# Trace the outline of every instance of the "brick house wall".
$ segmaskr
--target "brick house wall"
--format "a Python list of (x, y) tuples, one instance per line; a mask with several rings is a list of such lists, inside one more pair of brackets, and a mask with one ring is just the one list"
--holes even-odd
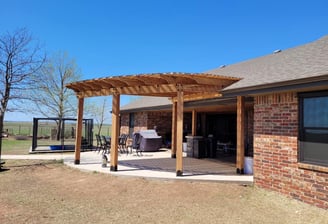
[[(134, 113), (134, 128), (133, 132), (136, 132), (142, 130), (147, 130), (148, 128), (147, 124), (148, 118), (148, 113), (146, 112), (137, 112), (139, 113)], [(121, 119), (120, 122), (121, 126), (120, 131), (121, 134), (128, 134), (129, 132), (129, 124), (130, 114), (128, 113), (122, 113), (120, 119)]]
[(121, 114), (120, 117), (120, 123), (121, 127), (120, 128), (120, 133), (123, 134), (123, 133), (125, 134), (129, 133), (129, 114), (127, 113), (123, 114)]
[[(171, 112), (163, 112), (157, 111), (159, 112), (138, 112), (134, 113), (134, 132), (137, 132), (141, 130), (154, 129), (154, 126), (157, 126), (157, 128), (160, 133), (164, 133), (171, 132), (171, 128), (172, 118)], [(128, 113), (124, 113), (122, 114), (121, 115), (121, 133), (129, 133), (129, 124), (130, 114)]]
[(160, 135), (167, 133), (170, 133), (172, 128), (172, 112), (148, 112), (148, 121), (147, 128), (149, 129), (153, 129), (155, 125), (156, 127), (157, 125), (157, 129)]
[(137, 132), (141, 130), (147, 130), (148, 128), (148, 113), (146, 112), (137, 112), (139, 113), (134, 113), (134, 132)]
[(328, 208), (328, 173), (301, 168), (298, 162), (298, 104), (297, 93), (283, 93), (255, 97), (254, 112), (254, 181), (255, 185), (265, 188), (274, 190), (302, 201), (323, 208)]

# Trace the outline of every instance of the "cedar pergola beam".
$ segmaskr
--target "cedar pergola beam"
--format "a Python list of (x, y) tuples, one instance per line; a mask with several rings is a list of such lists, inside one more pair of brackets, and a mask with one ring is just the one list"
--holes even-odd
[(176, 158), (176, 150), (177, 140), (176, 136), (177, 124), (177, 102), (172, 102), (172, 129), (171, 146), (171, 158)]
[[(77, 94), (81, 97), (85, 97), (104, 96), (111, 95), (114, 93), (118, 93), (122, 95), (138, 95), (153, 96), (172, 97), (175, 102), (176, 100), (176, 96), (177, 88), (175, 84), (167, 84), (163, 85), (139, 86), (124, 87), (116, 88), (103, 88), (88, 90), (83, 90), (86, 88), (81, 87), (82, 91)], [(219, 92), (219, 86), (203, 86), (187, 85), (183, 85), (182, 84), (185, 98), (184, 101), (188, 101), (209, 98), (213, 98), (221, 96)]]
[(80, 159), (81, 143), (82, 135), (83, 117), (83, 112), (84, 102), (84, 98), (78, 98), (78, 108), (77, 115), (78, 113), (77, 119), (76, 130), (75, 147), (75, 157), (74, 164), (80, 164)]
[(177, 111), (176, 138), (176, 175), (178, 176), (182, 176), (183, 174), (183, 149), (182, 151), (183, 141), (183, 91), (181, 86), (179, 86), (177, 93)]
[(196, 132), (197, 126), (196, 128), (197, 124), (197, 112), (196, 110), (192, 110), (192, 134), (191, 132), (192, 136), (196, 136)]
[[(223, 95), (217, 92), (211, 93), (212, 92), (208, 92), (204, 91), (206, 92), (191, 94), (187, 94), (189, 95), (184, 94), (184, 102), (200, 100), (209, 99), (220, 97)], [(177, 98), (175, 97), (171, 99), (173, 100), (171, 101), (176, 102), (177, 100)]]
[(237, 146), (236, 171), (239, 175), (244, 173), (244, 159), (245, 147), (244, 143), (245, 133), (245, 97), (243, 96), (237, 96)]
[(110, 170), (113, 171), (117, 171), (118, 167), (118, 145), (119, 131), (120, 123), (119, 125), (120, 118), (119, 120), (120, 108), (119, 109), (120, 101), (120, 96), (118, 93), (114, 93), (116, 94), (113, 94), (112, 107), (112, 128), (111, 139), (110, 166)]

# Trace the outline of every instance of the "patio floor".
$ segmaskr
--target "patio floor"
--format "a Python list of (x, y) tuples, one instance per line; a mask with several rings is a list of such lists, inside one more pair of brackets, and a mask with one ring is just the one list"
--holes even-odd
[[(171, 158), (171, 154), (170, 150), (161, 150), (157, 152), (146, 152), (142, 153), (142, 156), (137, 156), (136, 153), (128, 154), (119, 154), (118, 161), (118, 171), (110, 171), (109, 162), (106, 167), (102, 167), (102, 153), (94, 151), (81, 152), (80, 165), (74, 165), (74, 153), (69, 152), (47, 153), (38, 153), (26, 155), (3, 155), (1, 159), (34, 159), (63, 160), (65, 164), (71, 167), (85, 171), (107, 173), (112, 175), (149, 178), (158, 178), (162, 179), (204, 181), (214, 181), (233, 182), (243, 184), (253, 184), (253, 175), (240, 175), (236, 174), (236, 169), (234, 160), (236, 156), (224, 156), (217, 159), (200, 159), (185, 157), (183, 159), (183, 176), (176, 177), (176, 160)], [(108, 155), (108, 159), (110, 159), (110, 155)]]
[[(102, 154), (94, 151), (81, 153), (80, 165), (75, 165), (73, 156), (64, 158), (64, 163), (72, 167), (84, 170), (100, 172), (123, 176), (131, 176), (149, 178), (159, 178), (181, 180), (192, 180), (217, 181), (236, 182), (246, 184), (253, 184), (253, 175), (240, 175), (236, 174), (236, 167), (232, 157), (225, 157), (221, 159), (200, 159), (185, 157), (183, 159), (183, 176), (177, 177), (175, 169), (176, 164), (176, 160), (171, 158), (171, 154), (170, 150), (163, 150), (156, 152), (147, 152), (142, 153), (142, 156), (137, 156), (135, 153), (126, 155), (127, 154), (120, 154), (118, 160), (118, 171), (110, 171), (109, 164), (105, 167), (102, 167)], [(110, 155), (108, 155), (108, 159), (110, 159)]]

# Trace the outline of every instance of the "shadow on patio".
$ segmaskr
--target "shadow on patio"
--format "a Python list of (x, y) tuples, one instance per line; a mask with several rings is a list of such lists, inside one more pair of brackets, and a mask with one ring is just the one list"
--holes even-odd
[[(236, 174), (235, 162), (229, 162), (228, 160), (224, 161), (220, 161), (215, 159), (199, 159), (184, 157), (183, 160), (183, 171), (185, 175), (232, 175)], [(140, 157), (137, 159), (125, 160), (119, 161), (119, 165), (128, 167), (135, 168), (142, 170), (150, 170), (167, 172), (171, 172), (175, 173), (176, 160), (171, 158), (144, 158)], [(119, 170), (122, 171), (122, 169)]]

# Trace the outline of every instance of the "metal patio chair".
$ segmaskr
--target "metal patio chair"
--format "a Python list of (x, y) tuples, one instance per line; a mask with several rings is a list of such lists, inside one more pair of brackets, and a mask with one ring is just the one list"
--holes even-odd
[(118, 148), (120, 152), (120, 153), (124, 153), (128, 150), (127, 147), (126, 142), (127, 144), (128, 135), (126, 134), (121, 134), (119, 137), (118, 144)]
[(107, 137), (103, 135), (100, 137), (102, 137), (103, 149), (103, 151), (104, 149), (103, 154), (108, 154), (110, 153), (111, 143), (111, 138), (109, 137)]
[(139, 154), (139, 152), (141, 156), (142, 154), (142, 150), (140, 149), (140, 145), (141, 137), (140, 133), (136, 132), (137, 133), (133, 133), (132, 142), (132, 150), (134, 149), (136, 151), (137, 157)]

